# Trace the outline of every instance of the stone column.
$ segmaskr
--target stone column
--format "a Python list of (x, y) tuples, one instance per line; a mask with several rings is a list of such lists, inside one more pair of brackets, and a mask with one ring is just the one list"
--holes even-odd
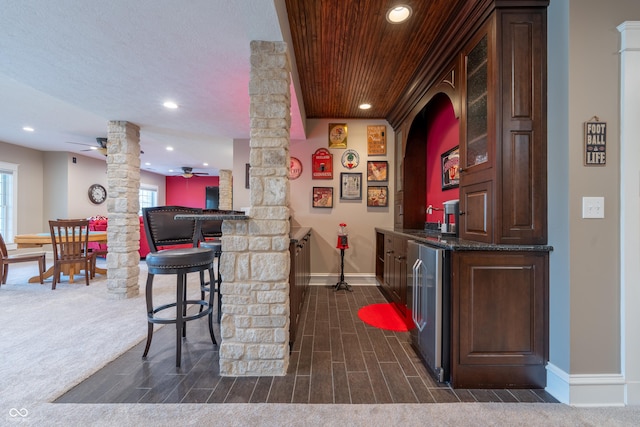
[(140, 158), (140, 130), (137, 125), (124, 121), (110, 121), (108, 127), (107, 156), (107, 169), (108, 189), (107, 206), (109, 222), (107, 232), (108, 243), (107, 266), (107, 282), (108, 294), (114, 299), (123, 299), (136, 296), (139, 292), (138, 280), (139, 276), (139, 241), (140, 237), (139, 216)]
[(290, 66), (286, 52), (286, 44), (282, 42), (251, 41), (250, 110), (251, 129), (250, 174), (250, 219), (246, 221), (224, 221), (222, 241), (223, 251), (221, 268), (222, 282), (222, 309), (220, 357), (220, 374), (231, 376), (285, 375), (289, 362), (289, 274), (290, 266), (289, 243), (289, 140), (290, 118)]
[(233, 199), (232, 194), (233, 194), (232, 185), (232, 170), (219, 170), (219, 210), (232, 210), (233, 203)]

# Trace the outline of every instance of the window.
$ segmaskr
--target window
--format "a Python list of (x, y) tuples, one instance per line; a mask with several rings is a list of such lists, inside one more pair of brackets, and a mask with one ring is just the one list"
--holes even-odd
[(17, 225), (16, 223), (17, 215), (16, 211), (17, 207), (17, 177), (18, 165), (8, 163), (0, 162), (0, 230), (6, 242), (12, 242), (15, 234)]
[(158, 191), (157, 187), (153, 186), (145, 185), (141, 185), (139, 192), (139, 204), (140, 206), (139, 215), (142, 215), (142, 208), (157, 206), (157, 195)]

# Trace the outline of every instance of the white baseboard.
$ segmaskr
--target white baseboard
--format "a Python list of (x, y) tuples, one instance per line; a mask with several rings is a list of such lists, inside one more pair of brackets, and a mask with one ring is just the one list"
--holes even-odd
[[(369, 273), (370, 274), (345, 274), (344, 280), (351, 286), (376, 286), (377, 282), (375, 276)], [(340, 274), (315, 273), (311, 274), (310, 285), (313, 286), (335, 286), (340, 279)]]
[(640, 406), (640, 382), (627, 382), (626, 387), (626, 397), (625, 401), (627, 405), (632, 406)]
[(612, 407), (625, 406), (625, 394), (626, 386), (624, 378), (621, 374), (577, 374), (571, 375), (549, 362), (546, 367), (547, 371), (547, 386), (545, 390), (562, 403), (578, 407)]

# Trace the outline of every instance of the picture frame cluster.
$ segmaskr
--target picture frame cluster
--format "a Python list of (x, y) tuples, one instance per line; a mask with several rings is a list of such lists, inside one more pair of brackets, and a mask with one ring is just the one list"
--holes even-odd
[[(347, 123), (328, 123), (328, 149), (344, 149), (351, 152), (355, 159), (346, 163), (343, 158), (341, 163), (348, 171), (340, 172), (339, 189), (339, 200), (346, 203), (361, 201), (365, 196), (367, 207), (375, 208), (389, 206), (389, 191), (388, 187), (389, 175), (389, 164), (388, 160), (367, 159), (365, 173), (355, 171), (358, 165), (358, 152), (352, 149), (347, 150), (349, 136)], [(367, 130), (367, 155), (372, 157), (379, 156), (386, 156), (387, 152), (386, 125), (368, 125)], [(312, 156), (312, 179), (333, 179), (333, 154), (325, 148), (319, 148)], [(328, 209), (333, 208), (334, 200), (334, 186), (312, 186), (312, 208)], [(364, 181), (366, 175), (366, 189)]]

